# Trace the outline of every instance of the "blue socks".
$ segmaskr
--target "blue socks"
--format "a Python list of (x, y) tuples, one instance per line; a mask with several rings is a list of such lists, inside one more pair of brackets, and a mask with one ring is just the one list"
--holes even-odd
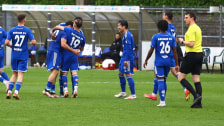
[(166, 89), (165, 90), (166, 86), (165, 88), (166, 82), (165, 84), (165, 79), (158, 79), (158, 84), (159, 94), (161, 101), (165, 101)]
[(5, 80), (9, 81), (9, 79), (8, 75), (4, 72), (2, 72), (1, 75)]
[(51, 92), (54, 93), (55, 93), (55, 84), (52, 84), (51, 87)]
[[(128, 81), (130, 90), (132, 95), (136, 94), (135, 93), (135, 84), (133, 79), (132, 76), (126, 76), (127, 80)], [(124, 76), (124, 75), (117, 74), (119, 75), (121, 90), (121, 92), (126, 92), (126, 80)]]
[(14, 84), (16, 83), (12, 82), (9, 82), (9, 87), (8, 91), (11, 91), (12, 92), (13, 87), (14, 89)]
[(50, 90), (51, 86), (52, 86), (52, 82), (48, 81), (46, 86), (45, 89)]
[(128, 81), (130, 90), (132, 95), (136, 94), (135, 93), (135, 84), (133, 79), (132, 76), (126, 76)]
[[(17, 95), (22, 85), (22, 82), (16, 82), (15, 92)], [(12, 93), (12, 91), (14, 87), (15, 83), (13, 82), (9, 82), (9, 87), (8, 92)]]
[(63, 93), (63, 87), (62, 76), (60, 74), (59, 79), (59, 83), (60, 89), (60, 93)]
[(18, 92), (20, 89), (22, 85), (22, 82), (16, 82), (15, 93), (17, 90), (17, 95), (18, 93)]
[(121, 92), (126, 92), (126, 81), (124, 75), (120, 75), (119, 73), (120, 84), (121, 88)]
[(65, 89), (67, 86), (67, 75), (62, 75), (62, 82)]
[[(74, 91), (75, 88), (73, 87), (77, 86), (78, 88), (78, 79), (79, 79), (78, 75), (73, 75), (72, 78), (72, 88), (73, 90), (71, 91)], [(72, 93), (73, 93), (74, 92), (72, 92)]]
[(2, 77), (0, 77), (0, 82), (3, 82), (4, 80), (4, 78)]
[(153, 93), (156, 94), (157, 94), (158, 86), (158, 82), (157, 77), (154, 77), (154, 84)]

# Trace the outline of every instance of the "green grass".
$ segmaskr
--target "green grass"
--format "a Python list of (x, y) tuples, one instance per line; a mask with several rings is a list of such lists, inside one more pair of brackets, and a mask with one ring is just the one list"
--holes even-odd
[[(187, 102), (184, 101), (184, 92), (181, 86), (175, 78), (170, 74), (167, 80), (168, 88), (166, 99), (167, 106), (163, 108), (156, 107), (160, 100), (154, 101), (144, 98), (143, 93), (151, 93), (153, 89), (153, 71), (137, 71), (133, 77), (136, 85), (136, 89), (137, 99), (133, 100), (125, 100), (121, 98), (114, 98), (113, 95), (119, 93), (120, 89), (118, 75), (118, 71), (88, 70), (82, 70), (78, 72), (79, 76), (79, 90), (77, 99), (67, 98), (49, 98), (43, 95), (42, 92), (46, 85), (47, 79), (50, 73), (41, 68), (29, 68), (28, 72), (25, 73), (23, 85), (19, 93), (21, 100), (9, 99), (8, 101), (6, 98), (5, 88), (3, 84), (0, 85), (0, 125), (5, 126), (9, 125), (20, 126), (36, 125), (53, 126), (63, 125), (70, 126), (120, 126), (170, 126), (195, 126), (199, 125), (204, 126), (214, 126), (223, 125), (224, 121), (223, 112), (224, 114), (224, 101), (223, 74), (218, 73), (214, 74), (202, 73), (201, 77), (201, 81), (203, 88), (203, 109), (191, 109), (190, 107), (192, 103), (193, 97)], [(5, 68), (4, 71), (8, 73), (11, 77), (11, 72), (10, 68)], [(71, 95), (71, 90), (70, 75), (69, 78), (69, 92)], [(56, 92), (59, 92), (58, 81), (56, 87)], [(190, 74), (187, 79), (192, 83)], [(130, 94), (130, 92), (127, 84), (127, 93)]]

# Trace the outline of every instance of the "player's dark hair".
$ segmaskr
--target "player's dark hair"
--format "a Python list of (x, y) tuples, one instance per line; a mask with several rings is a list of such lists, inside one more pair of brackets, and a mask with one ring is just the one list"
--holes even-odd
[(121, 35), (118, 31), (116, 34), (118, 34), (121, 38)]
[(118, 23), (120, 23), (121, 26), (125, 26), (127, 30), (128, 28), (128, 22), (125, 20), (119, 20)]
[(71, 25), (72, 26), (73, 26), (73, 22), (71, 21), (67, 21), (65, 24), (65, 26)]
[(189, 15), (192, 19), (193, 16), (194, 20), (195, 21), (196, 21), (196, 17), (195, 13), (191, 11), (187, 11), (185, 15)]
[(159, 30), (160, 31), (164, 32), (168, 30), (168, 22), (165, 20), (160, 20), (159, 22), (158, 20), (157, 27)]
[(22, 22), (25, 17), (26, 19), (26, 14), (19, 14), (17, 18), (18, 22)]
[(169, 17), (167, 18), (170, 20), (172, 20), (173, 16), (173, 13), (171, 11), (167, 11), (166, 13), (165, 11), (165, 15)]
[(81, 28), (82, 27), (82, 23), (83, 21), (81, 17), (77, 17), (75, 18), (73, 23), (75, 23), (77, 27), (77, 28)]

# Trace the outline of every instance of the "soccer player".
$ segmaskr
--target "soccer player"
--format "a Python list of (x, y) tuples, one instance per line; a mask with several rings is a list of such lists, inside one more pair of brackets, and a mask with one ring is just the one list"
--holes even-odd
[[(65, 32), (60, 30), (53, 31), (56, 36), (56, 40), (51, 41), (48, 51), (47, 56), (47, 70), (52, 72), (51, 73), (50, 75), (49, 75), (47, 84), (44, 90), (43, 89), (43, 94), (49, 96), (47, 97), (55, 98), (53, 97), (58, 97), (55, 93), (55, 86), (56, 80), (59, 70), (59, 68), (61, 64), (61, 58), (62, 52), (61, 43), (61, 39), (63, 39), (67, 37)], [(71, 21), (67, 21), (69, 22), (66, 22), (65, 26), (72, 28), (73, 24), (73, 22)]]
[[(202, 98), (202, 88), (200, 80), (200, 73), (203, 59), (202, 42), (202, 33), (200, 27), (195, 23), (196, 19), (196, 15), (192, 12), (187, 12), (184, 19), (185, 23), (189, 26), (187, 31), (184, 36), (185, 40), (182, 38), (178, 38), (180, 43), (184, 44), (186, 49), (186, 54), (183, 61), (180, 69), (180, 73), (178, 78), (179, 82), (187, 88), (191, 93), (194, 97), (194, 100), (192, 106), (191, 104), (191, 108), (202, 108), (201, 100)], [(188, 73), (190, 73), (192, 74), (192, 78), (196, 89), (196, 92), (190, 83), (186, 80), (186, 77)]]
[[(171, 62), (173, 59), (174, 56), (174, 58), (176, 63), (176, 67), (175, 68), (177, 72), (179, 69), (178, 58), (176, 52), (176, 42), (174, 37), (168, 33), (166, 32), (168, 28), (168, 22), (165, 20), (160, 20), (157, 24), (158, 30), (159, 28), (160, 33), (154, 35), (152, 39), (151, 47), (145, 60), (144, 64), (144, 68), (146, 67), (148, 59), (150, 58), (155, 48), (155, 65), (154, 70), (158, 83), (158, 87), (160, 99), (160, 104), (159, 104), (156, 106), (162, 107), (166, 106), (165, 102), (165, 98), (167, 89), (166, 79), (170, 70)], [(172, 50), (173, 51), (173, 57), (172, 55)]]
[[(176, 42), (177, 40), (176, 35), (176, 31), (175, 27), (172, 23), (172, 21), (173, 15), (171, 11), (166, 11), (168, 12), (165, 12), (163, 16), (163, 20), (166, 20), (168, 23), (168, 30), (166, 32), (170, 34), (175, 37)], [(157, 94), (158, 86), (158, 82), (156, 77), (154, 77), (154, 86), (153, 93), (149, 94), (147, 94), (143, 95), (147, 98), (154, 100), (158, 99), (157, 98)], [(177, 50), (178, 60), (179, 65), (181, 61), (182, 61), (183, 57), (182, 51), (178, 43), (177, 42), (176, 52)], [(178, 72), (176, 72), (175, 67), (176, 66), (174, 58), (173, 59), (171, 62), (171, 66), (170, 69), (173, 75), (178, 79)], [(188, 101), (190, 97), (190, 92), (182, 85), (183, 89), (184, 87), (185, 97), (185, 101)], [(173, 52), (171, 52), (171, 55), (173, 55)]]
[[(78, 83), (79, 79), (77, 71), (78, 71), (78, 55), (80, 54), (80, 50), (83, 51), (85, 44), (85, 38), (83, 34), (80, 29), (82, 27), (82, 23), (83, 21), (81, 17), (76, 17), (73, 22), (73, 28), (64, 27), (60, 26), (55, 26), (57, 27), (53, 28), (53, 31), (57, 29), (62, 30), (66, 32), (67, 38), (63, 38), (61, 41), (61, 46), (65, 49), (63, 53), (61, 69), (62, 73), (62, 81), (64, 85), (64, 98), (67, 98), (69, 95), (67, 83), (67, 76), (69, 69), (70, 69), (72, 76), (72, 84), (74, 89), (72, 94), (72, 98), (77, 98), (78, 88)], [(50, 34), (53, 36), (54, 36), (54, 34)]]
[[(26, 21), (26, 15), (24, 14), (19, 14), (17, 18), (18, 20), (18, 26), (15, 27), (11, 29), (10, 30), (8, 33), (7, 38), (5, 41), (5, 45), (6, 45), (12, 48), (11, 59), (11, 68), (13, 72), (11, 77), (10, 79), (8, 91), (6, 98), (8, 99), (12, 98), (11, 97), (12, 90), (13, 88), (16, 81), (16, 84), (15, 90), (13, 94), (13, 97), (18, 100), (20, 99), (18, 93), (21, 87), (23, 82), (24, 72), (28, 71), (27, 70), (27, 65), (29, 53), (28, 52), (28, 38), (31, 42), (31, 44), (36, 44), (36, 41), (30, 29), (24, 26), (24, 25)], [(11, 41), (9, 40), (12, 40), (12, 44), (8, 43)], [(16, 78), (17, 79), (17, 83), (16, 80)]]
[[(117, 26), (119, 33), (120, 31), (123, 35), (122, 44), (123, 48), (123, 52), (119, 63), (119, 77), (120, 81), (121, 91), (119, 94), (115, 95), (114, 96), (118, 98), (123, 97), (125, 97), (127, 98), (124, 99), (136, 99), (135, 88), (135, 84), (131, 74), (132, 71), (134, 66), (134, 61), (135, 45), (133, 36), (129, 30), (128, 29), (128, 22), (125, 20), (119, 20), (118, 22), (118, 26)], [(130, 96), (126, 97), (126, 85), (126, 80), (124, 74), (126, 74), (126, 77), (129, 84), (130, 92), (131, 90), (131, 94)]]
[(7, 74), (3, 71), (4, 65), (4, 57), (5, 55), (4, 50), (4, 46), (5, 38), (7, 37), (7, 33), (0, 25), (0, 81), (6, 86), (6, 90), (8, 88), (7, 83), (8, 85), (9, 78)]

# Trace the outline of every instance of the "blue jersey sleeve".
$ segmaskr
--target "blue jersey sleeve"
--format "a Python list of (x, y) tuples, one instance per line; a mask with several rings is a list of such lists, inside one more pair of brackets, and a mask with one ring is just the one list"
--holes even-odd
[(81, 43), (81, 46), (84, 47), (85, 46), (85, 42), (86, 42), (84, 35), (83, 38), (83, 43)]
[(156, 36), (155, 34), (152, 38), (151, 45), (151, 47), (156, 48)]
[(7, 33), (4, 29), (3, 31), (3, 38), (6, 38), (7, 37)]
[(175, 38), (172, 36), (172, 47), (176, 47), (177, 46)]
[(131, 34), (127, 34), (126, 43), (126, 48), (128, 52), (133, 52), (133, 51), (135, 48), (133, 36)]
[(71, 32), (69, 33), (71, 33), (73, 29), (69, 27), (64, 27), (64, 31), (67, 33)]
[(27, 30), (28, 34), (28, 37), (31, 42), (31, 40), (35, 40), (35, 39), (30, 29)]
[(123, 43), (123, 53), (122, 58), (125, 60), (133, 60), (135, 47), (134, 40), (132, 35), (128, 30), (123, 36), (122, 45)]
[(61, 40), (63, 38), (67, 40), (67, 36), (65, 32), (63, 31), (61, 31), (60, 35), (61, 33)]
[(7, 40), (11, 40), (12, 38), (11, 34), (12, 30), (10, 30), (7, 35)]
[(172, 24), (168, 24), (168, 28), (167, 32), (171, 35), (175, 37), (176, 37), (176, 30), (174, 25)]

